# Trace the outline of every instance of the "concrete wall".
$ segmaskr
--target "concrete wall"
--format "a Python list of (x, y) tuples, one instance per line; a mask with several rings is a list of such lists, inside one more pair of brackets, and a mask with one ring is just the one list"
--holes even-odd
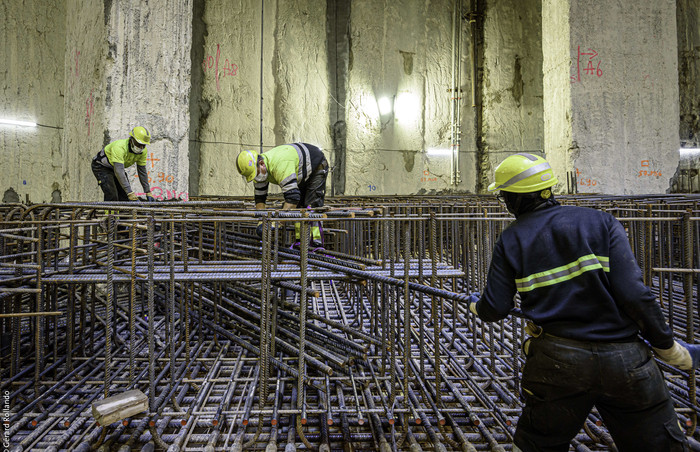
[[(449, 189), (472, 190), (475, 184), (474, 155), (461, 156), (462, 183), (456, 187), (451, 185), (450, 157), (445, 155), (430, 155), (429, 150), (437, 149), (447, 151), (451, 149), (451, 131), (450, 114), (451, 92), (452, 24), (453, 2), (447, 1), (424, 2), (415, 0), (391, 1), (353, 1), (351, 26), (352, 64), (349, 74), (346, 194), (353, 195), (433, 193)], [(394, 107), (394, 113), (382, 118), (377, 107), (377, 99), (388, 96)], [(463, 117), (463, 144), (474, 140), (474, 134), (469, 132), (472, 119), (468, 110)], [(465, 73), (468, 41), (463, 44), (460, 60)], [(468, 78), (463, 78), (461, 86), (469, 92)], [(473, 151), (475, 145), (464, 144)]]
[(78, 0), (67, 1), (65, 52), (64, 56), (65, 86), (66, 95), (63, 101), (64, 115), (64, 133), (62, 159), (64, 189), (67, 195), (65, 200), (102, 200), (103, 196), (91, 171), (90, 162), (103, 146), (106, 139), (105, 88), (105, 62), (108, 54), (107, 33), (106, 25), (109, 21), (109, 10), (100, 2), (85, 2)]
[[(277, 145), (298, 141), (309, 142), (327, 150), (330, 145), (330, 130), (327, 123), (329, 98), (325, 54), (325, 0), (272, 2), (268, 1), (264, 3), (264, 20), (261, 24), (261, 2), (257, 0), (215, 0), (206, 2), (202, 19), (206, 29), (202, 67), (202, 78), (193, 80), (193, 84), (201, 84), (201, 109), (207, 110), (198, 123), (199, 150), (199, 193), (203, 195), (253, 195), (253, 184), (246, 184), (236, 171), (235, 160), (240, 150), (261, 148), (261, 95), (262, 99), (262, 146), (264, 151)], [(270, 192), (280, 192), (275, 185)], [(261, 64), (261, 39), (263, 44)], [(261, 92), (261, 69), (263, 83)]]
[[(105, 95), (107, 126), (105, 133), (105, 142), (127, 137), (130, 130), (136, 126), (145, 126), (151, 133), (151, 143), (148, 147), (148, 175), (154, 197), (164, 199), (189, 199), (188, 184), (189, 165), (188, 161), (189, 113), (191, 22), (192, 2), (184, 0), (156, 0), (145, 4), (138, 0), (115, 2), (111, 4), (107, 26), (109, 51), (105, 67), (106, 76)], [(142, 191), (136, 175), (136, 167), (127, 169), (133, 188), (137, 194)]]
[[(235, 171), (235, 158), (240, 150), (260, 147), (260, 39), (264, 40), (263, 69), (263, 149), (294, 141), (307, 141), (323, 148), (332, 166), (336, 165), (329, 111), (337, 96), (332, 96), (327, 67), (326, 0), (303, 0), (265, 3), (265, 22), (260, 26), (260, 1), (206, 1), (203, 17), (206, 67), (201, 80), (202, 99), (197, 108), (203, 113), (198, 125), (199, 169), (199, 190), (201, 194), (252, 195), (252, 184), (245, 184)], [(343, 191), (335, 194), (413, 194), (450, 188), (450, 159), (445, 156), (428, 157), (426, 150), (430, 148), (450, 149), (450, 78), (452, 1), (426, 2), (406, 0), (400, 2), (357, 1), (352, 3), (350, 22), (350, 45), (346, 102), (347, 149), (344, 153)], [(391, 96), (397, 109), (393, 116), (379, 120), (376, 99), (381, 96)], [(464, 176), (460, 189), (467, 191), (475, 185), (473, 156), (461, 161)], [(221, 67), (225, 58), (236, 64), (236, 74), (224, 77)], [(217, 48), (219, 53), (219, 79), (215, 75)], [(471, 125), (471, 117), (467, 113), (464, 124)], [(469, 49), (465, 43), (463, 61)]]
[(696, 148), (700, 146), (700, 24), (698, 20), (700, 11), (700, 0), (677, 0), (677, 20), (679, 79), (680, 101), (680, 136), (682, 144)]
[[(68, 2), (66, 19), (67, 27), (65, 67), (67, 97), (65, 101), (64, 178), (70, 200), (102, 200), (103, 196), (90, 169), (90, 161), (108, 142), (127, 137), (131, 129), (139, 124), (151, 132), (147, 169), (153, 195), (159, 199), (188, 198), (188, 148), (189, 114), (191, 15), (192, 6), (190, 2), (178, 0), (155, 0), (144, 6), (139, 2), (90, 2), (74, 0)], [(143, 192), (134, 166), (127, 169), (132, 187), (137, 194)]]
[[(569, 51), (571, 64), (569, 88), (570, 110), (546, 109), (546, 115), (557, 116), (547, 124), (569, 130), (566, 120), (571, 122), (571, 136), (564, 136), (561, 131), (549, 130), (550, 136), (565, 139), (569, 143), (552, 141), (553, 149), (567, 149), (567, 162), (556, 161), (557, 174), (561, 176), (565, 170), (575, 172), (579, 192), (626, 194), (662, 193), (668, 190), (670, 180), (678, 165), (678, 120), (678, 73), (676, 47), (676, 8), (673, 0), (655, 2), (611, 1), (595, 3), (571, 1), (568, 11)], [(557, 19), (552, 17), (557, 11), (567, 18), (566, 2), (552, 2), (543, 9), (550, 15), (549, 32), (556, 32)], [(567, 93), (558, 74), (559, 84), (545, 85), (545, 97)], [(558, 62), (562, 61), (561, 46), (555, 42), (551, 48), (545, 47), (545, 52), (558, 51)], [(547, 105), (556, 106), (561, 100), (553, 98)]]
[(62, 178), (61, 141), (63, 132), (64, 62), (66, 25), (64, 20), (66, 12), (64, 2), (48, 2), (34, 0), (22, 2), (13, 1), (0, 3), (0, 88), (0, 117), (31, 121), (44, 125), (32, 128), (0, 124), (0, 195), (3, 202), (31, 201), (38, 202), (61, 201), (64, 189)]
[(544, 156), (543, 74), (541, 0), (508, 0), (487, 3), (484, 25), (484, 35), (483, 120), (482, 131), (484, 148), (488, 157), (484, 167), (491, 182), (495, 166), (512, 153), (526, 151)]
[[(55, 7), (39, 2), (13, 0), (2, 4), (1, 94), (6, 113), (59, 128), (22, 129), (0, 126), (0, 162), (8, 200), (97, 200), (103, 198), (90, 170), (90, 160), (106, 142), (126, 136), (134, 125), (145, 125), (153, 133), (149, 171), (156, 193), (164, 199), (194, 195), (252, 195), (252, 184), (245, 184), (235, 171), (235, 157), (241, 149), (261, 147), (261, 95), (262, 106), (262, 149), (301, 139), (321, 146), (337, 172), (331, 176), (339, 195), (409, 194), (476, 191), (491, 181), (494, 166), (510, 152), (542, 150), (551, 160), (565, 190), (567, 171), (576, 174), (580, 191), (616, 193), (664, 193), (678, 164), (678, 141), (694, 139), (697, 129), (697, 14), (700, 0), (638, 2), (631, 0), (595, 2), (540, 0), (482, 1), (475, 31), (466, 18), (472, 3), (467, 0), (354, 0), (348, 10), (334, 0), (265, 0), (241, 0), (179, 0), (123, 1), (67, 0)], [(458, 169), (461, 181), (454, 181), (450, 155), (433, 155), (432, 150), (451, 151), (453, 131), (462, 132)], [(583, 70), (579, 49), (596, 51), (591, 74)], [(393, 101), (394, 113), (380, 117), (376, 100), (386, 95)], [(453, 45), (454, 7), (462, 6), (459, 39)], [(451, 116), (455, 96), (462, 115), (454, 130)], [(457, 91), (453, 91), (453, 54), (460, 72)], [(471, 68), (471, 49), (480, 57), (477, 74)], [(477, 103), (472, 102), (471, 81), (479, 80)], [(329, 25), (338, 10), (343, 18), (339, 29)], [(342, 80), (334, 79), (336, 67)]]
[(573, 144), (572, 139), (571, 103), (570, 56), (570, 28), (569, 24), (570, 10), (568, 1), (550, 0), (543, 0), (542, 5), (543, 87), (544, 129), (544, 141), (546, 157), (552, 166), (560, 182), (555, 189), (560, 192), (566, 190), (566, 174), (571, 168), (569, 157)]

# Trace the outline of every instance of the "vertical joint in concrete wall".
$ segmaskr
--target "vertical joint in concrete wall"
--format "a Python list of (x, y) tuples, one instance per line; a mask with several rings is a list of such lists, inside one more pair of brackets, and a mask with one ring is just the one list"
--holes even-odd
[(700, 46), (700, 31), (697, 27), (699, 0), (679, 0), (676, 5), (677, 38), (678, 44), (678, 58), (680, 113), (680, 139), (682, 147), (700, 147), (700, 116), (698, 112), (700, 102), (697, 90), (699, 85), (698, 80), (700, 73), (698, 69), (699, 58), (697, 50)]
[(189, 182), (188, 186), (190, 196), (199, 196), (201, 147), (200, 138), (200, 126), (206, 119), (210, 110), (210, 104), (202, 99), (203, 69), (200, 63), (204, 58), (205, 38), (207, 34), (207, 27), (203, 19), (205, 7), (205, 0), (193, 0), (192, 26), (191, 68), (191, 87), (189, 108), (190, 112), (189, 143)]
[(472, 52), (472, 76), (475, 86), (473, 90), (474, 100), (474, 139), (476, 147), (476, 186), (475, 188), (477, 193), (484, 192), (489, 183), (488, 179), (490, 168), (488, 156), (488, 149), (484, 141), (482, 132), (483, 122), (483, 71), (484, 43), (484, 30), (485, 0), (471, 0), (471, 7), (469, 16)]
[(345, 179), (347, 134), (345, 117), (346, 113), (345, 107), (348, 75), (350, 68), (350, 3), (342, 0), (327, 0), (327, 44), (329, 84), (331, 103), (329, 122), (332, 126), (331, 134), (333, 145), (333, 154), (332, 159), (334, 167), (331, 179), (331, 196), (345, 194)]
[(108, 25), (110, 21), (111, 16), (111, 12), (112, 0), (104, 0), (104, 21), (105, 25)]

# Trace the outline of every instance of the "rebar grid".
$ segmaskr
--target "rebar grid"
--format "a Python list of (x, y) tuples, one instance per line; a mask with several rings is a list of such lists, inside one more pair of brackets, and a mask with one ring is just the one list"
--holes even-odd
[[(393, 450), (509, 450), (521, 406), (519, 375), (524, 361), (519, 346), (525, 334), (517, 314), (495, 324), (484, 324), (469, 313), (464, 302), (467, 292), (483, 288), (494, 242), (511, 219), (492, 196), (426, 198), (336, 198), (325, 208), (307, 212), (256, 211), (240, 199), (181, 203), (0, 205), (0, 387), (9, 399), (9, 436), (14, 450), (205, 450)], [(657, 295), (677, 338), (696, 342), (699, 226), (698, 198), (679, 196), (626, 198), (581, 196), (563, 198), (563, 202), (606, 209), (623, 221), (647, 283)], [(107, 426), (96, 426), (89, 408), (94, 401), (135, 388), (149, 395), (149, 413)], [(693, 375), (662, 365), (678, 414), (695, 446), (698, 405)], [(572, 443), (573, 450), (612, 450), (612, 441), (595, 410)], [(294, 222), (302, 222), (302, 237), (308, 237), (308, 222), (323, 219), (326, 250), (310, 251), (304, 238), (300, 250), (292, 249)], [(263, 226), (262, 240), (253, 233), (260, 220)]]

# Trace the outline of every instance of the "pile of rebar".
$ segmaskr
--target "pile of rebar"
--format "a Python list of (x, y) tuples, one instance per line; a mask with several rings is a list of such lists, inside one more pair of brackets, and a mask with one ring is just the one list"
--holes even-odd
[[(322, 209), (303, 211), (254, 210), (251, 202), (238, 199), (145, 203), (70, 203), (29, 206), (0, 204), (0, 389), (4, 395), (3, 430), (13, 451), (166, 450), (170, 451), (289, 450), (300, 448), (327, 451), (509, 450), (522, 405), (519, 379), (524, 360), (519, 347), (525, 336), (522, 320), (515, 314), (498, 323), (482, 323), (466, 309), (467, 294), (483, 289), (494, 243), (512, 219), (493, 196), (448, 197), (334, 198)], [(699, 198), (680, 195), (631, 198), (582, 196), (561, 198), (563, 202), (607, 209), (623, 222), (646, 281), (658, 298), (678, 339), (696, 342), (700, 231)], [(661, 363), (681, 422), (696, 451), (698, 402), (694, 376)], [(148, 411), (108, 425), (98, 425), (91, 412), (92, 403), (133, 389), (140, 389), (148, 398)], [(577, 451), (613, 450), (612, 440), (595, 409), (571, 445)], [(309, 248), (310, 226), (322, 221), (324, 248)], [(300, 238), (295, 238), (295, 223), (299, 224)]]

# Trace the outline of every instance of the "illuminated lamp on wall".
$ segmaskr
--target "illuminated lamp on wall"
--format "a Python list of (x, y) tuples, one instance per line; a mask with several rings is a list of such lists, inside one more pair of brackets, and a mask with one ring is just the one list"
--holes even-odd
[(17, 120), (5, 118), (0, 118), (0, 124), (6, 124), (20, 126), (36, 127), (38, 125), (34, 122)]

